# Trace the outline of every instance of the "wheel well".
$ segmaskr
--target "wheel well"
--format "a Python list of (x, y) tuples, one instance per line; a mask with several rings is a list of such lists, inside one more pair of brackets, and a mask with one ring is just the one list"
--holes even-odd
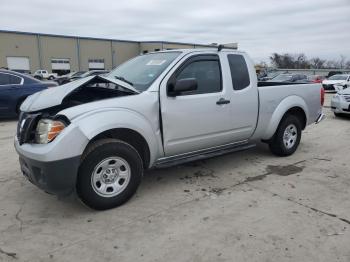
[(306, 126), (306, 122), (307, 120), (306, 115), (303, 109), (299, 107), (294, 107), (290, 109), (284, 114), (284, 118), (287, 115), (293, 115), (297, 117), (301, 122), (302, 126), (303, 131), (304, 130)]
[(150, 152), (148, 144), (142, 135), (135, 131), (131, 129), (123, 128), (117, 128), (115, 129), (111, 129), (103, 132), (97, 135), (92, 139), (90, 141), (88, 146), (92, 143), (100, 139), (109, 138), (113, 138), (121, 140), (129, 144), (135, 148), (137, 150), (143, 161), (144, 167), (147, 169), (150, 161)]

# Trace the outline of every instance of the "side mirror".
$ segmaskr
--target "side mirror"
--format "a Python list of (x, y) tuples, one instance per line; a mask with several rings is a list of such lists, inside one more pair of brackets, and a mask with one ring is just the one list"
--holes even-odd
[(184, 92), (194, 91), (197, 90), (198, 86), (197, 80), (194, 78), (187, 78), (178, 80), (174, 83), (172, 83), (168, 84), (168, 95), (171, 96), (175, 97), (175, 96), (179, 95)]

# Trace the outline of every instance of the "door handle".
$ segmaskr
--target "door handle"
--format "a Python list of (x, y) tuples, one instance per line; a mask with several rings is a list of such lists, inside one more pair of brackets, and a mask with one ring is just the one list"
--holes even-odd
[(227, 100), (223, 98), (221, 98), (215, 103), (218, 105), (229, 104), (230, 102), (230, 100)]

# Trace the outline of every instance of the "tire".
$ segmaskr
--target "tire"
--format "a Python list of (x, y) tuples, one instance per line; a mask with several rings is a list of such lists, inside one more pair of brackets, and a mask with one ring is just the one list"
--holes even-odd
[(104, 210), (116, 207), (121, 205), (128, 201), (135, 193), (141, 181), (143, 174), (143, 163), (141, 158), (135, 148), (125, 142), (114, 139), (103, 139), (95, 142), (87, 149), (82, 158), (81, 164), (79, 168), (77, 182), (77, 193), (82, 202), (91, 208), (98, 210)]
[(299, 118), (293, 115), (286, 115), (281, 121), (274, 135), (270, 141), (269, 140), (269, 145), (270, 151), (274, 154), (278, 156), (288, 156), (293, 154), (297, 149), (300, 142), (301, 136), (301, 129), (302, 131), (301, 124)]
[(55, 77), (51, 76), (47, 79), (49, 80), (53, 80), (54, 78)]

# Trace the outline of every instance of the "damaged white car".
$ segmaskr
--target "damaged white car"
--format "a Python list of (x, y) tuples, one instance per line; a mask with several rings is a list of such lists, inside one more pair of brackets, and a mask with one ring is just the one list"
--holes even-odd
[(333, 111), (334, 115), (339, 117), (340, 116), (346, 115), (350, 115), (350, 87), (345, 86), (345, 88), (337, 92), (338, 93), (334, 95), (331, 101), (331, 110)]

